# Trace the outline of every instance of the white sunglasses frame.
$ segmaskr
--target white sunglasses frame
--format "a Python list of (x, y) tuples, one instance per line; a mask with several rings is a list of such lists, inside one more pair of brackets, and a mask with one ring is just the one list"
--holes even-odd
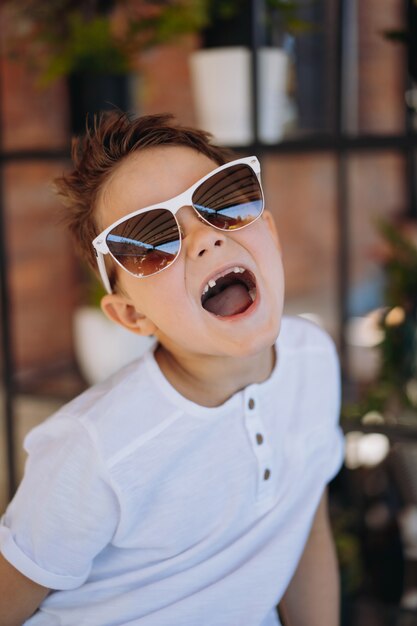
[[(103, 255), (110, 254), (113, 260), (125, 271), (137, 278), (149, 278), (167, 269), (173, 264), (180, 254), (182, 243), (182, 230), (177, 218), (176, 214), (182, 207), (191, 206), (201, 221), (222, 232), (229, 232), (219, 227), (215, 226), (203, 218), (193, 206), (191, 201), (194, 191), (203, 183), (214, 175), (232, 166), (243, 164), (248, 165), (253, 171), (257, 177), (259, 183), (262, 199), (262, 209), (259, 215), (250, 223), (233, 229), (233, 232), (249, 226), (262, 216), (264, 209), (265, 202), (260, 175), (260, 163), (256, 156), (251, 156), (238, 159), (224, 164), (213, 170), (205, 176), (197, 181), (190, 187), (180, 194), (166, 201), (144, 207), (128, 214), (124, 216), (110, 225), (105, 229), (93, 240), (92, 244), (96, 254), (98, 267), (103, 284), (107, 292), (111, 295), (112, 291)], [(115, 257), (111, 252), (108, 247), (106, 239), (109, 232), (121, 223), (142, 213), (156, 209), (166, 209), (172, 214), (177, 224), (180, 236), (179, 239), (179, 248), (176, 256), (172, 262), (167, 266), (148, 276), (138, 276), (125, 268)]]

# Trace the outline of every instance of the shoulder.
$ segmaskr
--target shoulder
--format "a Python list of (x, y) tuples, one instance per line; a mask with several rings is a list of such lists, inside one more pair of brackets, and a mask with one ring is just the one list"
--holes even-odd
[(281, 389), (287, 411), (288, 431), (291, 442), (294, 447), (298, 466), (308, 467), (311, 477), (323, 481), (323, 485), (331, 479), (339, 469), (343, 459), (343, 436), (339, 426), (341, 399), (341, 381), (339, 361), (335, 344), (329, 334), (311, 321), (298, 317), (288, 317), (283, 319), (280, 336), (277, 343), (278, 363), (281, 357)]
[(304, 318), (295, 316), (284, 316), (282, 320), (278, 343), (280, 350), (299, 352), (317, 351), (335, 354), (336, 348), (333, 340), (327, 332), (316, 324)]
[(286, 397), (292, 419), (292, 435), (296, 431), (303, 442), (309, 441), (308, 446), (321, 440), (329, 442), (333, 436), (339, 450), (339, 432), (334, 435), (334, 430), (339, 421), (341, 400), (341, 375), (338, 355), (335, 344), (329, 334), (311, 321), (296, 317), (288, 317), (283, 320), (281, 332), (277, 343), (278, 365), (281, 358), (281, 389)]
[(89, 389), (64, 406), (42, 424), (29, 433), (25, 441), (25, 447), (29, 453), (35, 445), (60, 446), (71, 441), (79, 449), (86, 447), (94, 448), (95, 452), (105, 464), (116, 456), (134, 440), (147, 437), (167, 419), (175, 410), (154, 383), (147, 366), (148, 353), (146, 355), (123, 368), (107, 380)]
[(315, 323), (300, 317), (283, 317), (281, 331), (277, 341), (277, 349), (278, 359), (281, 359), (281, 370), (283, 379), (297, 381), (297, 384), (302, 386), (304, 395), (308, 389), (311, 394), (321, 394), (325, 388), (328, 394), (339, 396), (340, 380), (340, 366), (338, 353), (334, 342), (330, 335)]

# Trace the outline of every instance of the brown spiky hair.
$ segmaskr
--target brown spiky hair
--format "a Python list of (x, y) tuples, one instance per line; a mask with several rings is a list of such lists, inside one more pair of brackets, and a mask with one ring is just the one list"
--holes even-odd
[[(101, 231), (96, 221), (96, 206), (99, 195), (104, 185), (121, 161), (133, 153), (150, 147), (167, 145), (176, 146), (187, 146), (207, 156), (220, 166), (235, 157), (231, 151), (211, 143), (212, 136), (204, 131), (178, 124), (171, 114), (157, 114), (133, 118), (119, 111), (104, 112), (95, 117), (92, 126), (88, 128), (83, 136), (74, 138), (72, 142), (72, 155), (73, 169), (55, 180), (55, 188), (62, 200), (65, 207), (63, 219), (74, 239), (77, 248), (84, 260), (97, 272), (96, 256), (91, 242)], [(114, 264), (110, 265), (106, 258), (111, 286), (115, 289), (116, 275)]]

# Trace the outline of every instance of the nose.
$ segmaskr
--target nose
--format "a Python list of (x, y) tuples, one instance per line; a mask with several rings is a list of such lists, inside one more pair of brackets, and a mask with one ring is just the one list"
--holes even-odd
[(195, 259), (205, 256), (211, 253), (214, 249), (222, 247), (226, 241), (226, 237), (225, 233), (213, 227), (199, 219), (192, 207), (184, 207), (178, 212), (178, 217), (182, 231), (183, 237), (182, 244), (188, 257)]

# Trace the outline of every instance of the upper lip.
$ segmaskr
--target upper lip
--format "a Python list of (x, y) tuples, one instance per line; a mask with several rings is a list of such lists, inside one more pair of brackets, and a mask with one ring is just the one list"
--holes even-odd
[(220, 278), (232, 272), (237, 268), (241, 270), (250, 272), (251, 275), (255, 278), (254, 272), (250, 270), (247, 266), (241, 263), (236, 262), (225, 267), (212, 274), (206, 278), (200, 287), (200, 297), (203, 296), (207, 285), (209, 287), (209, 281), (216, 281)]

